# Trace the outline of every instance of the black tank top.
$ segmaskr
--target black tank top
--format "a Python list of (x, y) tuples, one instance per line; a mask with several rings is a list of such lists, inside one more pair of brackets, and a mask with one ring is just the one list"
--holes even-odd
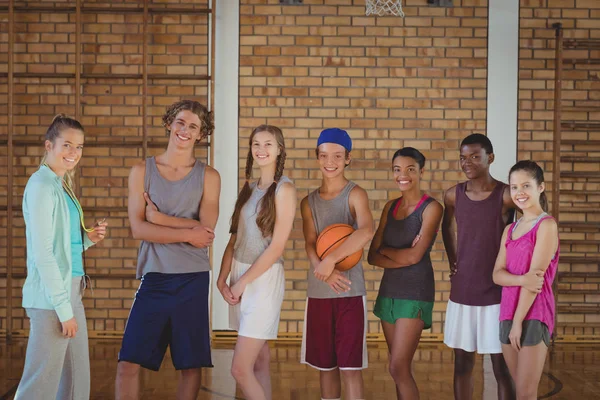
[[(427, 250), (420, 261), (413, 265), (399, 268), (385, 268), (379, 291), (379, 296), (397, 299), (413, 300), (434, 302), (435, 286), (434, 276), (430, 253), (436, 238), (437, 234), (433, 238)], [(387, 220), (383, 235), (382, 246), (398, 249), (406, 249), (411, 247), (416, 235), (420, 233), (423, 221), (423, 213), (427, 206), (435, 200), (429, 196), (425, 195), (413, 212), (404, 219), (399, 220), (394, 217), (394, 212), (402, 198), (397, 199), (390, 208), (387, 216)]]

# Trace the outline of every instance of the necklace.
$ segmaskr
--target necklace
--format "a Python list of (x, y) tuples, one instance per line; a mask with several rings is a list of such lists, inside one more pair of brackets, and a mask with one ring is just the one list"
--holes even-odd
[[(84, 221), (83, 211), (81, 205), (72, 189), (68, 184), (62, 177), (61, 179), (63, 188), (68, 195), (73, 201), (78, 211), (80, 218), (80, 223), (82, 227), (85, 232), (93, 232), (95, 228), (86, 228)], [(43, 164), (47, 167), (50, 168), (46, 163)]]
[(80, 218), (80, 223), (84, 231), (89, 232), (93, 232), (95, 228), (86, 228), (84, 221), (83, 211), (81, 205), (71, 187), (63, 180), (63, 188), (64, 188), (66, 192), (73, 201), (78, 211)]

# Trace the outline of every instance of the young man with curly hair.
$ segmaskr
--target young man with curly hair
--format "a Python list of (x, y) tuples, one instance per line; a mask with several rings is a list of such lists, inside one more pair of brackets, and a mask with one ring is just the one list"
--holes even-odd
[(139, 373), (141, 367), (156, 371), (160, 368), (166, 349), (170, 347), (173, 364), (180, 373), (177, 399), (196, 399), (201, 385), (201, 367), (212, 367), (210, 347), (209, 312), (209, 296), (210, 270), (208, 248), (212, 243), (219, 210), (220, 178), (218, 172), (195, 157), (194, 146), (213, 132), (212, 114), (197, 101), (183, 100), (170, 106), (163, 117), (163, 124), (169, 138), (168, 146), (165, 152), (155, 157), (150, 157), (133, 166), (129, 178), (128, 214), (133, 237), (141, 241), (137, 264), (137, 278), (141, 280), (127, 323), (119, 356), (116, 383), (116, 399), (138, 399), (140, 395)]

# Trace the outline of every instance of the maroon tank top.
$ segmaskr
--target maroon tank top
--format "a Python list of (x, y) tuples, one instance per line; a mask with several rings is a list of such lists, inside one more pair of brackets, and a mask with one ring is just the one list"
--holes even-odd
[(466, 181), (456, 186), (455, 216), (457, 225), (457, 272), (451, 279), (451, 285), (450, 300), (456, 303), (473, 306), (485, 306), (499, 304), (501, 300), (501, 287), (493, 282), (492, 276), (496, 258), (500, 248), (502, 235), (506, 225), (503, 218), (503, 195), (506, 184), (498, 183), (486, 200), (472, 201), (466, 194)]

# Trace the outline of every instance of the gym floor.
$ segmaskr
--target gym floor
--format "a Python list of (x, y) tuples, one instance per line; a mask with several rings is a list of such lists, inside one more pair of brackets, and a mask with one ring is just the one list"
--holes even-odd
[[(539, 399), (566, 400), (583, 400), (600, 399), (600, 345), (578, 345), (556, 344), (549, 354), (539, 390)], [(271, 371), (273, 387), (273, 400), (304, 400), (319, 399), (319, 379), (318, 372), (300, 363), (300, 344), (272, 344)], [(424, 343), (419, 347), (413, 363), (414, 373), (422, 399), (452, 400), (453, 352), (442, 344)], [(213, 362), (216, 367), (204, 371), (202, 389), (197, 399), (210, 400), (243, 399), (243, 394), (238, 390), (229, 372), (233, 351), (233, 344), (219, 344), (213, 348)], [(114, 381), (120, 341), (90, 340), (91, 351), (92, 393), (91, 399), (114, 399)], [(374, 343), (369, 345), (369, 367), (364, 373), (366, 398), (370, 400), (387, 400), (395, 399), (394, 385), (387, 371), (387, 352), (384, 344)], [(12, 399), (18, 383), (25, 356), (26, 340), (16, 340), (10, 345), (4, 343), (0, 345), (0, 400)], [(160, 372), (143, 371), (142, 386), (143, 399), (174, 399), (177, 382), (177, 375), (167, 354)], [(474, 399), (495, 399), (495, 383), (489, 362), (478, 356), (475, 371), (475, 390)]]

